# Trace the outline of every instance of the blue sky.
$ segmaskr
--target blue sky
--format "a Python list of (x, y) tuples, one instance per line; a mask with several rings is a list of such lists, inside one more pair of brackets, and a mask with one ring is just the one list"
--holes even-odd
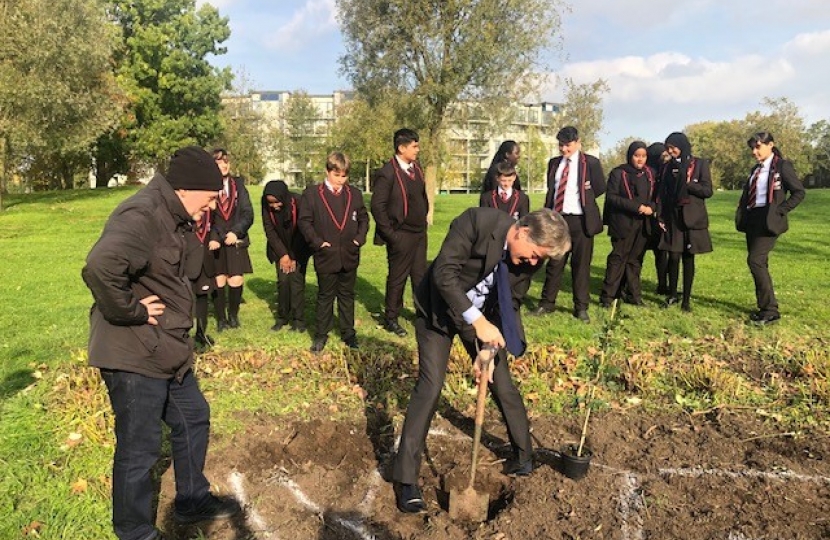
[[(570, 77), (580, 84), (605, 77), (611, 88), (604, 101), (605, 127), (600, 139), (603, 149), (630, 135), (654, 141), (693, 122), (741, 118), (748, 112), (760, 109), (762, 97), (788, 97), (797, 104), (808, 122), (830, 118), (830, 0), (688, 0), (674, 3), (649, 0), (572, 0), (570, 11), (563, 16), (563, 51), (550, 53), (551, 72), (539, 98), (547, 100), (562, 99), (556, 76)], [(339, 73), (338, 57), (344, 53), (333, 0), (211, 0), (223, 16), (229, 16), (232, 36), (225, 44), (229, 53), (214, 60), (217, 65), (232, 67), (238, 73), (244, 73), (249, 89), (290, 90), (303, 89), (311, 93), (327, 93), (350, 86)]]

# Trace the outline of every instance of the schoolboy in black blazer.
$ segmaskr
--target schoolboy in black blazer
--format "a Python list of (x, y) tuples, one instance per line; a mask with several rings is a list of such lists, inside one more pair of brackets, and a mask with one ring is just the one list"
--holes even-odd
[(517, 220), (528, 214), (530, 205), (529, 198), (525, 193), (513, 187), (517, 177), (516, 169), (513, 165), (506, 161), (496, 164), (496, 187), (489, 191), (484, 192), (480, 197), (479, 207), (485, 207), (496, 208), (507, 213)]
[(588, 307), (590, 300), (590, 271), (595, 235), (603, 230), (602, 218), (596, 199), (606, 192), (606, 181), (600, 162), (596, 157), (582, 152), (577, 128), (567, 125), (559, 131), (557, 135), (561, 155), (549, 161), (547, 173), (548, 189), (545, 201), (545, 207), (561, 213), (568, 224), (571, 236), (572, 251), (562, 259), (549, 261), (546, 270), (546, 277), (539, 305), (534, 313), (542, 315), (553, 311), (560, 286), (565, 265), (570, 257), (573, 288), (573, 315), (584, 322), (589, 322)]
[(313, 250), (314, 265), (318, 281), (318, 293), (316, 313), (316, 331), (311, 350), (316, 353), (322, 351), (326, 343), (328, 333), (333, 327), (333, 305), (336, 297), (338, 305), (339, 327), (342, 340), (349, 348), (358, 349), (358, 344), (354, 324), (354, 304), (357, 269), (360, 259), (360, 247), (365, 244), (369, 225), (369, 219), (360, 190), (347, 184), (350, 161), (344, 153), (333, 152), (327, 156), (327, 176), (323, 183), (308, 187), (303, 193), (300, 206), (299, 229)]
[(427, 216), (429, 208), (424, 173), (417, 160), (420, 149), (418, 134), (413, 130), (404, 128), (395, 132), (393, 139), (395, 154), (383, 167), (376, 171), (370, 207), (376, 224), (374, 244), (387, 246), (388, 272), (386, 284), (385, 307), (383, 324), (386, 330), (400, 336), (406, 336), (406, 330), (397, 321), (403, 305), (403, 298), (407, 278), (411, 279), (413, 290), (423, 277), (427, 266)]

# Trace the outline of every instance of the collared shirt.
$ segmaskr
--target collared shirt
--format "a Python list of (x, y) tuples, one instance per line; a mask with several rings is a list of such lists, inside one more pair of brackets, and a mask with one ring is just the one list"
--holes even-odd
[(498, 195), (500, 198), (509, 199), (512, 195), (513, 192), (512, 188), (507, 188), (509, 189), (505, 190), (500, 187), (498, 189)]
[[(471, 324), (482, 315), (481, 311), (490, 292), (494, 290), (496, 285), (495, 276), (497, 265), (493, 270), (471, 289), (466, 292), (466, 296), (469, 298), (473, 305), (462, 313), (462, 317), (467, 324)], [(508, 248), (505, 243), (505, 250)]]
[(761, 163), (761, 169), (756, 182), (756, 195), (755, 206), (756, 208), (766, 206), (768, 199), (768, 195), (770, 188), (769, 180), (770, 180), (771, 165), (773, 158), (773, 153)]
[(409, 174), (411, 168), (412, 168), (414, 173), (414, 163), (408, 163), (404, 162), (396, 153), (395, 158), (401, 168), (405, 173)]
[(342, 190), (345, 186), (346, 185), (339, 187), (341, 188), (335, 188), (327, 179), (323, 181), (328, 190), (332, 193), (336, 193), (337, 190), (342, 191)]
[(579, 215), (583, 214), (582, 204), (579, 198), (579, 178), (578, 167), (580, 154), (578, 150), (567, 159), (563, 157), (556, 172), (556, 191), (561, 181), (561, 176), (565, 166), (566, 161), (570, 160), (569, 171), (563, 205), (562, 214)]
[(222, 188), (223, 196), (226, 198), (230, 196), (229, 189), (229, 178), (227, 177), (223, 177), (223, 190)]

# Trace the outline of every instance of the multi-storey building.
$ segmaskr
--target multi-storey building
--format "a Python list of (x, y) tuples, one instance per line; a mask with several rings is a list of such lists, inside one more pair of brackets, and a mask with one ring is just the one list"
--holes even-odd
[[(438, 189), (445, 192), (477, 191), (493, 156), (502, 141), (513, 139), (521, 145), (523, 154), (519, 167), (526, 186), (534, 190), (541, 189), (546, 159), (556, 152), (556, 135), (561, 105), (549, 102), (524, 104), (513, 104), (498, 122), (474, 103), (464, 103), (454, 106), (450, 111), (444, 140), (447, 153), (439, 168)], [(225, 102), (239, 104), (248, 102), (253, 110), (261, 119), (264, 128), (284, 133), (287, 129), (286, 112), (294, 93), (286, 91), (254, 91), (245, 95), (227, 96)], [(324, 139), (328, 137), (337, 118), (340, 105), (352, 99), (354, 94), (348, 91), (336, 91), (331, 94), (319, 95), (304, 95), (317, 111), (313, 121), (305, 126), (306, 136)], [(266, 179), (280, 178), (296, 185), (308, 163), (298, 163), (281, 152), (273, 152), (267, 162)], [(309, 157), (309, 161), (322, 162), (322, 156)]]

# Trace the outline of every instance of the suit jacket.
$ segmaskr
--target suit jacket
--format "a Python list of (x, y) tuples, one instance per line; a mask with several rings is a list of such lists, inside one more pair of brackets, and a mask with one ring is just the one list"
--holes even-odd
[[(692, 156), (687, 173), (686, 181), (689, 198), (682, 206), (682, 219), (686, 228), (692, 230), (699, 230), (708, 229), (709, 223), (705, 200), (713, 195), (713, 189), (709, 165), (707, 160)], [(663, 167), (661, 174), (660, 189), (658, 197), (658, 213), (665, 222), (673, 219), (670, 215), (678, 205), (669, 203), (676, 198), (668, 191), (675, 188), (676, 183), (672, 169), (672, 161)]]
[[(766, 224), (767, 232), (776, 235), (780, 235), (788, 230), (788, 213), (801, 203), (805, 196), (805, 190), (795, 171), (791, 161), (774, 156), (771, 165), (769, 176), (770, 182), (767, 199), (766, 214)], [(737, 231), (746, 232), (746, 221), (750, 182), (747, 182), (743, 189), (736, 212), (735, 220)], [(785, 196), (789, 191), (789, 197)]]
[[(328, 191), (324, 184), (316, 184), (305, 189), (300, 203), (299, 224), (300, 231), (308, 242), (314, 254), (315, 271), (319, 274), (329, 274), (357, 269), (360, 258), (360, 247), (365, 244), (369, 225), (369, 220), (361, 191), (351, 186), (345, 185), (340, 195), (343, 199), (343, 212), (329, 212), (333, 205), (325, 199)], [(332, 246), (324, 248), (319, 247), (325, 242), (329, 242)]]
[(373, 186), (373, 192), (370, 203), (371, 212), (376, 224), (374, 243), (379, 246), (394, 241), (396, 231), (401, 228), (410, 211), (411, 202), (414, 197), (421, 198), (422, 208), (426, 209), (422, 216), (412, 216), (422, 221), (426, 229), (429, 205), (425, 187), (424, 174), (419, 164), (415, 161), (415, 178), (420, 182), (412, 182), (407, 175), (400, 167), (397, 159), (393, 158), (382, 167), (376, 171)]
[(310, 247), (299, 229), (299, 219), (300, 197), (293, 193), (289, 193), (289, 207), (278, 213), (273, 211), (265, 205), (262, 210), (262, 222), (267, 241), (266, 254), (269, 262), (275, 263), (286, 254), (293, 260), (307, 260), (310, 255)]
[[(499, 210), (490, 208), (469, 208), (452, 221), (439, 253), (428, 269), (424, 278), (416, 288), (415, 302), (419, 315), (426, 318), (431, 327), (445, 333), (460, 332), (466, 325), (461, 315), (473, 305), (465, 293), (493, 272), (503, 255), (508, 231), (516, 223), (511, 216)], [(525, 341), (520, 314), (520, 304), (530, 285), (532, 276), (538, 268), (530, 265), (513, 266), (509, 264), (513, 308), (516, 313), (521, 340)], [(487, 300), (483, 313), (493, 324), (500, 325), (497, 306)], [(491, 296), (495, 300), (495, 290)]]
[(621, 165), (612, 170), (609, 176), (603, 213), (604, 222), (608, 225), (608, 235), (616, 239), (627, 238), (646, 219), (651, 221), (651, 218), (639, 214), (639, 209), (642, 204), (656, 210), (656, 205), (653, 201), (655, 197), (655, 182), (654, 175), (651, 169), (646, 167), (640, 175), (629, 174)]
[(498, 189), (494, 189), (481, 194), (479, 206), (484, 207), (495, 208), (507, 213), (516, 220), (520, 219), (529, 213), (530, 202), (527, 194), (514, 188), (511, 197), (504, 203), (498, 194)]
[[(596, 201), (606, 190), (606, 182), (600, 161), (594, 156), (580, 152), (579, 157), (578, 175), (579, 187), (579, 198), (583, 210), (582, 219), (583, 231), (586, 236), (591, 237), (603, 231), (603, 224), (599, 207)], [(556, 187), (555, 174), (562, 160), (562, 155), (549, 160), (547, 172), (548, 186), (544, 207), (553, 209)]]
[(252, 204), (247, 190), (245, 186), (245, 181), (243, 177), (231, 177), (231, 181), (235, 183), (236, 199), (235, 207), (232, 210), (229, 219), (225, 221), (224, 217), (218, 207), (212, 211), (212, 232), (216, 233), (220, 239), (220, 243), (223, 243), (225, 235), (230, 232), (234, 232), (239, 240), (246, 246), (248, 245), (248, 231), (253, 224), (254, 216)]

